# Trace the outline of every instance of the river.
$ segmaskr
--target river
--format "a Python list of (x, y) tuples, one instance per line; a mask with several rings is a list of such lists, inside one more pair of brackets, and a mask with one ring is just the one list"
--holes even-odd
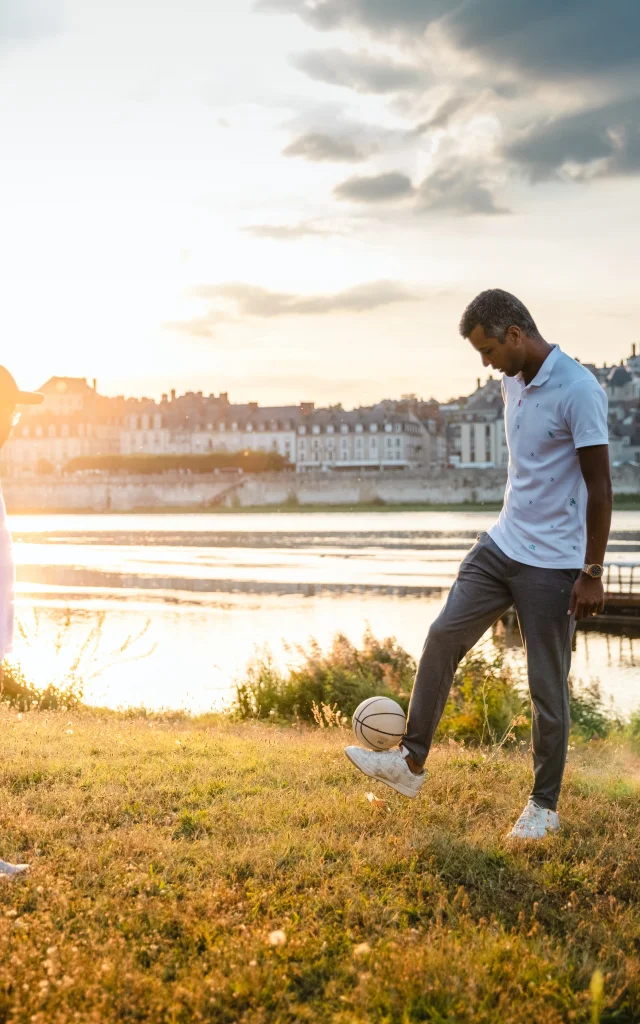
[[(495, 520), (495, 512), (418, 512), (245, 513), (176, 515), (47, 515), (10, 517), (16, 554), (18, 631), (14, 654), (28, 677), (40, 683), (61, 682), (72, 669), (85, 679), (85, 698), (92, 703), (114, 707), (185, 708), (196, 711), (224, 707), (251, 657), (268, 647), (279, 664), (297, 657), (296, 647), (315, 637), (324, 646), (338, 630), (357, 642), (368, 625), (379, 636), (393, 635), (417, 657), (431, 621), (435, 618), (462, 558), (478, 534)], [(580, 685), (596, 680), (621, 711), (628, 712), (640, 705), (635, 661), (640, 659), (639, 638), (579, 630), (572, 673)], [(640, 562), (640, 512), (615, 512), (608, 558), (617, 562)]]

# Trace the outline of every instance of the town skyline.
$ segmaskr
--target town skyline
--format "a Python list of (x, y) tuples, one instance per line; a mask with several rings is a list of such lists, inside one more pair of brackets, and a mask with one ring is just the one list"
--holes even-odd
[[(260, 405), (293, 406), (308, 402), (321, 406), (341, 406), (346, 409), (373, 406), (387, 400), (413, 399), (424, 402), (435, 401), (442, 405), (469, 394), (478, 383), (493, 378), (501, 379), (499, 373), (483, 366), (479, 358), (475, 357), (474, 372), (469, 375), (469, 390), (449, 394), (444, 397), (426, 389), (414, 388), (393, 394), (387, 387), (387, 392), (375, 393), (373, 389), (383, 387), (375, 382), (369, 382), (364, 391), (374, 393), (370, 401), (359, 401), (357, 395), (353, 395), (351, 400), (338, 397), (324, 403), (310, 392), (292, 390), (291, 395), (284, 400), (271, 402), (261, 399), (260, 394), (242, 389), (238, 395), (229, 387), (224, 387), (225, 381), (214, 380), (212, 388), (205, 386), (200, 378), (181, 388), (175, 384), (181, 375), (167, 377), (167, 385), (144, 388), (136, 394), (124, 390), (120, 391), (106, 390), (98, 377), (85, 374), (71, 374), (53, 373), (46, 380), (32, 385), (36, 390), (53, 379), (68, 380), (83, 380), (105, 397), (147, 400), (158, 402), (162, 400), (163, 395), (169, 396), (172, 391), (186, 395), (191, 393), (214, 397), (224, 393), (232, 403), (247, 404), (256, 402)], [(626, 363), (629, 358), (633, 359), (640, 344), (633, 341), (628, 344), (619, 359), (586, 360), (574, 355), (580, 362), (600, 367), (612, 367)], [(411, 383), (416, 384), (415, 375)]]

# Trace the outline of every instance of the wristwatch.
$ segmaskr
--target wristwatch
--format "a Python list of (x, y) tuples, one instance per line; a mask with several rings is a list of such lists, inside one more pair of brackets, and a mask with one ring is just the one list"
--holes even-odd
[(581, 570), (592, 578), (597, 579), (601, 578), (603, 574), (604, 568), (602, 565), (596, 564), (585, 564)]

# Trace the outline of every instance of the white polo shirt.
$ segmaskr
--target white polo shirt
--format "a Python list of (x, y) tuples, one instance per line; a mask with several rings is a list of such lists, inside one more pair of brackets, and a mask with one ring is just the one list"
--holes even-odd
[(576, 451), (582, 447), (608, 444), (607, 396), (593, 374), (567, 355), (556, 345), (546, 358), (535, 378), (526, 387), (520, 374), (513, 378), (502, 376), (502, 391), (505, 408), (505, 430), (509, 454), (508, 479), (503, 507), (499, 519), (489, 532), (493, 540), (508, 557), (525, 564), (545, 568), (581, 568), (585, 561), (587, 492)]

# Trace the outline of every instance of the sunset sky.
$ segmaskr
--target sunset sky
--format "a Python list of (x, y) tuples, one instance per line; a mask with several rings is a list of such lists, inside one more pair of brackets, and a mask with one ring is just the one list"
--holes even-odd
[(527, 302), (544, 336), (585, 361), (618, 361), (639, 341), (640, 71), (637, 59), (640, 7), (636, 0), (539, 0), (533, 2), (422, 0), (0, 0), (0, 236), (2, 360), (25, 386), (37, 386), (52, 374), (97, 377), (101, 392), (156, 395), (171, 388), (230, 392), (232, 400), (361, 404), (410, 392), (444, 399), (470, 390), (482, 368), (456, 328), (463, 307), (482, 287), (506, 287)]

